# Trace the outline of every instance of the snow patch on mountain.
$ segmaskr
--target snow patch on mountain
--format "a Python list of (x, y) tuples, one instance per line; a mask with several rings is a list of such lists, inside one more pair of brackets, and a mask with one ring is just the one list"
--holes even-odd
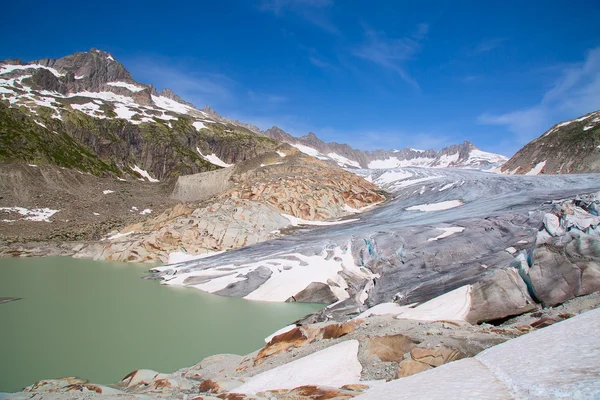
[(129, 83), (123, 82), (108, 82), (107, 85), (117, 87), (122, 87), (127, 89), (133, 92), (138, 92), (144, 90), (144, 88)]
[(140, 168), (136, 165), (131, 169), (134, 171), (141, 175), (141, 176), (145, 178), (150, 182), (158, 182), (160, 181), (150, 176), (150, 174), (146, 171)]
[(202, 153), (199, 148), (196, 148), (196, 149), (200, 156), (204, 158), (207, 161), (215, 165), (220, 166), (225, 168), (233, 166), (235, 164), (229, 164), (223, 161), (215, 154), (206, 155), (202, 154)]

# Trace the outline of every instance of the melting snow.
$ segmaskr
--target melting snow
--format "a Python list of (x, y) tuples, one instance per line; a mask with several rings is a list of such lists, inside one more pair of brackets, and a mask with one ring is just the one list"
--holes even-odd
[(349, 166), (357, 168), (361, 168), (360, 164), (358, 162), (354, 161), (342, 156), (335, 153), (329, 153), (326, 155), (335, 161), (336, 161), (338, 165), (342, 167), (347, 166)]
[(287, 214), (280, 214), (284, 217), (288, 219), (293, 226), (306, 225), (322, 226), (331, 225), (337, 225), (344, 224), (356, 221), (359, 219), (350, 219), (339, 221), (313, 221), (301, 219)]
[(202, 157), (209, 162), (215, 165), (227, 168), (232, 166), (235, 164), (229, 164), (223, 161), (215, 154), (214, 153), (210, 155), (203, 155), (197, 146), (196, 150), (200, 155)]
[(150, 209), (146, 209), (142, 210), (139, 214), (142, 215), (151, 214), (152, 212), (152, 210)]
[(383, 185), (406, 179), (411, 177), (414, 175), (410, 172), (404, 171), (388, 171), (383, 174), (378, 178), (374, 181), (379, 185)]
[(471, 305), (471, 285), (465, 285), (428, 301), (419, 305), (415, 306), (415, 304), (401, 306), (395, 303), (383, 303), (371, 308), (355, 318), (364, 318), (370, 315), (376, 315), (393, 314), (399, 319), (410, 319), (427, 321), (446, 320), (464, 320), (469, 312)]
[(127, 236), (131, 235), (132, 234), (136, 232), (134, 231), (129, 231), (131, 232), (122, 233), (118, 233), (107, 238), (105, 239), (109, 240), (112, 240)]
[[(41, 221), (50, 222), (49, 218), (53, 216), (53, 215), (60, 210), (54, 210), (47, 208), (43, 208), (29, 209), (21, 207), (0, 207), (0, 212), (15, 212), (19, 214), (24, 217), (23, 220), (37, 221)], [(6, 222), (14, 222), (11, 220), (3, 220)]]
[(251, 395), (271, 389), (291, 389), (306, 385), (318, 385), (338, 388), (346, 384), (359, 383), (362, 367), (357, 357), (359, 342), (355, 340), (348, 340), (283, 365), (254, 376), (241, 386), (233, 390), (233, 392)]
[(206, 127), (203, 123), (199, 121), (196, 121), (192, 124), (194, 128), (199, 131), (201, 129), (206, 128)]
[(104, 190), (103, 193), (103, 194), (107, 195), (106, 194), (114, 193), (114, 191), (112, 190)]
[(145, 178), (150, 182), (159, 182), (159, 180), (152, 178), (147, 171), (143, 170), (136, 165), (131, 169), (136, 172)]
[(15, 70), (38, 69), (42, 68), (48, 70), (57, 77), (61, 77), (65, 75), (60, 73), (56, 69), (44, 66), (37, 64), (30, 64), (28, 65), (6, 65), (0, 66), (0, 74), (3, 74), (15, 71)]
[(190, 107), (170, 99), (163, 96), (156, 96), (152, 95), (152, 99), (157, 106), (161, 108), (179, 113), (184, 114), (193, 109)]
[[(216, 252), (209, 252), (197, 255), (181, 252), (174, 252), (169, 254), (168, 259), (168, 265), (174, 264), (210, 257), (219, 254), (224, 253), (224, 251), (218, 251)], [(153, 268), (154, 271), (160, 272), (163, 270), (170, 269), (170, 266), (159, 267)]]
[(107, 85), (117, 87), (122, 87), (127, 89), (133, 92), (138, 92), (144, 90), (144, 88), (142, 87), (136, 86), (136, 85), (124, 82), (108, 82)]
[(590, 129), (591, 129), (595, 127), (593, 125), (589, 125), (587, 126), (586, 126), (582, 129), (585, 131), (589, 130)]
[(435, 203), (431, 203), (419, 205), (412, 206), (405, 209), (408, 211), (421, 211), (425, 212), (445, 210), (461, 206), (463, 205), (463, 202), (459, 200), (449, 200), (451, 201), (446, 201)]
[(368, 400), (390, 399), (399, 398), (399, 393), (404, 398), (451, 399), (449, 398), (498, 399), (514, 398), (519, 399), (597, 399), (600, 393), (600, 364), (599, 360), (600, 348), (597, 337), (589, 332), (597, 332), (600, 327), (600, 310), (592, 310), (546, 328), (535, 331), (492, 347), (471, 358), (457, 361), (408, 377), (391, 381), (366, 391), (354, 399)]
[(286, 154), (282, 152), (278, 151), (277, 150), (277, 154), (281, 157), (284, 158), (282, 157), (286, 157)]
[(292, 144), (292, 146), (297, 148), (301, 152), (319, 159), (322, 160), (328, 160), (329, 158), (325, 156), (315, 149), (301, 144)]
[(133, 123), (139, 123), (142, 121), (135, 121), (130, 119), (135, 115), (136, 115), (136, 112), (132, 110), (127, 106), (124, 104), (116, 103), (118, 104), (115, 104), (114, 112), (117, 114), (117, 118), (125, 119), (128, 120)]
[(528, 172), (524, 175), (538, 175), (542, 170), (545, 166), (547, 161), (545, 160), (541, 162), (540, 162), (533, 168)]
[(81, 111), (89, 115), (93, 115), (95, 112), (99, 110), (99, 106), (96, 104), (92, 102), (88, 103), (80, 104), (71, 104), (71, 108)]
[(436, 229), (444, 231), (444, 233), (443, 233), (438, 236), (433, 238), (429, 238), (428, 241), (436, 241), (443, 238), (447, 237), (455, 233), (459, 233), (463, 232), (465, 228), (463, 227), (449, 227), (445, 228), (436, 228)]

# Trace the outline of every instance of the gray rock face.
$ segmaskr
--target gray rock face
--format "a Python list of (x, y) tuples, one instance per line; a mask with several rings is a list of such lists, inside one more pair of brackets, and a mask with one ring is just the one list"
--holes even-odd
[(306, 288), (287, 300), (287, 302), (306, 302), (315, 303), (330, 304), (334, 303), (339, 300), (331, 290), (330, 286), (324, 283), (318, 282), (313, 282), (306, 287)]
[(535, 261), (529, 273), (535, 295), (545, 306), (553, 306), (572, 298), (600, 290), (600, 238), (594, 236), (574, 237), (565, 244), (560, 243), (552, 244), (543, 244), (535, 249)]
[(214, 293), (218, 295), (237, 297), (243, 297), (255, 290), (268, 280), (272, 274), (272, 271), (268, 268), (261, 266), (244, 276), (246, 279), (242, 281), (229, 284), (224, 288)]
[(530, 296), (526, 286), (516, 270), (511, 268), (497, 270), (492, 276), (474, 284), (471, 291), (471, 309), (466, 320), (474, 324), (501, 319), (511, 316), (521, 314), (536, 309), (536, 304)]

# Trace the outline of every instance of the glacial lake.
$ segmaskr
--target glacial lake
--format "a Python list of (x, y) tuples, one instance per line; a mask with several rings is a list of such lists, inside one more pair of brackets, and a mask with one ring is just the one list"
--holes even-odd
[(255, 302), (207, 294), (195, 289), (163, 286), (156, 281), (139, 279), (148, 272), (149, 266), (81, 260), (64, 257), (51, 258), (20, 258), (0, 259), (0, 297), (21, 297), (21, 300), (0, 304), (0, 392), (13, 392), (42, 379), (75, 376), (101, 384), (115, 383), (135, 369), (151, 369), (161, 372), (172, 372), (199, 362), (205, 357), (221, 353), (246, 354), (264, 346), (264, 337), (323, 306), (315, 304)]

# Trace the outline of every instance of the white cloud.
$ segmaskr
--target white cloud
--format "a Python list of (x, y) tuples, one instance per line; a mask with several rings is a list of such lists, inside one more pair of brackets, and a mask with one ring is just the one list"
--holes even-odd
[(365, 40), (363, 44), (354, 49), (353, 54), (358, 57), (365, 59), (387, 69), (393, 70), (401, 76), (406, 82), (415, 87), (419, 88), (417, 81), (408, 74), (404, 65), (406, 62), (414, 59), (417, 53), (421, 51), (423, 41), (428, 33), (429, 27), (427, 24), (420, 24), (412, 34), (401, 38), (389, 38), (385, 33), (376, 31), (369, 29), (365, 30)]
[(569, 65), (562, 67), (558, 78), (553, 82), (552, 86), (542, 97), (539, 103), (523, 109), (501, 114), (484, 113), (477, 118), (478, 122), (482, 124), (507, 126), (510, 131), (516, 134), (519, 146), (523, 145), (534, 138), (539, 136), (546, 130), (562, 120), (574, 118), (592, 111), (600, 109), (600, 47), (596, 47), (587, 53), (583, 62)]
[(337, 27), (330, 19), (326, 11), (335, 4), (333, 0), (264, 0), (259, 4), (259, 9), (273, 13), (279, 17), (283, 16), (288, 12), (294, 13), (312, 24), (325, 31), (337, 35), (342, 35)]

